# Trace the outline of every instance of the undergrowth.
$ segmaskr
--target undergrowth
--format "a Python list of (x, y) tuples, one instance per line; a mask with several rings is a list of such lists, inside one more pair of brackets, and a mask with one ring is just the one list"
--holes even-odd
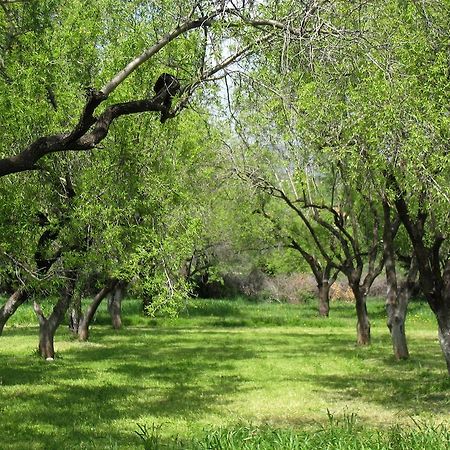
[(149, 427), (139, 423), (136, 433), (140, 438), (144, 450), (254, 450), (370, 450), (448, 450), (450, 446), (450, 429), (444, 424), (438, 425), (414, 421), (413, 426), (404, 426), (396, 425), (380, 430), (364, 427), (357, 423), (355, 414), (345, 414), (340, 420), (328, 412), (328, 424), (312, 429), (300, 431), (292, 429), (283, 429), (266, 426), (258, 426), (239, 424), (232, 427), (205, 430), (202, 436), (189, 439), (182, 439), (178, 436), (163, 438), (161, 426), (153, 424)]

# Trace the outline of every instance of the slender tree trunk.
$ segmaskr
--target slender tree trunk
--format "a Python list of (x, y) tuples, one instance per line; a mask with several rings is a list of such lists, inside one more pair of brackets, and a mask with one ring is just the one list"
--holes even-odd
[(92, 320), (99, 306), (104, 298), (113, 290), (115, 285), (117, 284), (117, 280), (113, 280), (109, 283), (100, 291), (96, 295), (86, 311), (86, 314), (82, 318), (78, 330), (79, 339), (83, 341), (88, 340), (89, 336), (89, 327)]
[(450, 376), (450, 311), (448, 307), (441, 311), (437, 312), (438, 330), (438, 335), (440, 344), (446, 363), (449, 376)]
[(82, 307), (81, 303), (82, 299), (78, 292), (77, 295), (74, 295), (71, 309), (69, 319), (69, 328), (72, 333), (78, 334), (80, 324), (82, 320)]
[(385, 305), (387, 316), (387, 325), (391, 335), (394, 356), (397, 360), (404, 359), (408, 359), (409, 355), (405, 331), (405, 321), (408, 302), (410, 294), (404, 286), (399, 289), (397, 287), (395, 268), (391, 266), (388, 258), (386, 265), (387, 292)]
[(329, 302), (330, 290), (331, 286), (328, 280), (324, 280), (318, 284), (318, 297), (319, 303), (318, 305), (319, 315), (325, 317), (329, 317)]
[(40, 328), (39, 331), (39, 352), (43, 358), (50, 360), (54, 359), (55, 354), (54, 349), (54, 338), (57, 328), (61, 323), (70, 305), (73, 296), (76, 279), (69, 279), (62, 295), (54, 307), (52, 312), (48, 318), (45, 317), (38, 302), (34, 302), (34, 310), (38, 318)]
[(0, 309), (0, 334), (1, 336), (6, 323), (9, 319), (15, 312), (21, 304), (22, 304), (26, 301), (28, 297), (28, 293), (25, 288), (21, 287), (14, 292)]
[(371, 341), (370, 328), (370, 323), (366, 303), (367, 295), (364, 290), (359, 286), (352, 286), (352, 290), (354, 294), (356, 304), (357, 326), (357, 345), (370, 345)]
[(388, 289), (386, 301), (387, 321), (387, 325), (391, 334), (394, 355), (397, 360), (409, 358), (405, 328), (406, 317), (408, 305), (415, 285), (415, 281), (417, 274), (417, 266), (415, 258), (413, 259), (406, 279), (397, 290), (396, 287), (389, 284), (390, 278), (387, 276), (388, 284)]
[(409, 358), (409, 354), (406, 337), (405, 328), (405, 323), (407, 308), (411, 292), (411, 286), (417, 274), (417, 267), (415, 263), (415, 258), (412, 259), (407, 281), (398, 286), (396, 267), (396, 261), (394, 243), (394, 239), (398, 229), (397, 223), (394, 225), (391, 220), (391, 209), (387, 201), (383, 200), (384, 219), (383, 240), (387, 289), (385, 308), (387, 313), (387, 325), (391, 335), (394, 357), (398, 360)]
[(123, 281), (119, 281), (115, 286), (113, 291), (109, 299), (108, 304), (108, 310), (110, 314), (113, 328), (117, 330), (121, 328), (122, 324), (121, 317), (121, 304), (124, 297), (127, 283)]
[(388, 316), (387, 323), (391, 336), (393, 348), (394, 356), (397, 360), (405, 359), (409, 359), (409, 353), (408, 349), (406, 336), (405, 331), (405, 325), (406, 309), (402, 311), (400, 308), (393, 307), (390, 305), (386, 307)]

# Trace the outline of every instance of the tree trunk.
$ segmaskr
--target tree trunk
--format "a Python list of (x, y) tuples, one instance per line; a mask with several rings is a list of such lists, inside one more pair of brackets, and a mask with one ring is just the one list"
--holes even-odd
[(82, 318), (78, 330), (78, 335), (80, 340), (84, 341), (88, 340), (89, 336), (89, 327), (92, 320), (99, 306), (104, 298), (113, 290), (115, 285), (117, 284), (117, 280), (113, 280), (107, 285), (96, 295), (86, 311), (86, 314)]
[(40, 323), (39, 336), (39, 352), (42, 357), (49, 360), (54, 358), (54, 337), (56, 330), (56, 328), (50, 326), (47, 320), (46, 322), (41, 325)]
[(330, 283), (326, 280), (325, 280), (318, 284), (318, 296), (319, 302), (318, 307), (320, 316), (327, 317), (329, 316), (329, 303), (330, 287), (331, 287)]
[(357, 325), (357, 345), (370, 345), (371, 341), (370, 330), (370, 323), (368, 315), (366, 301), (367, 295), (364, 290), (358, 286), (352, 287), (355, 298), (356, 303)]
[(387, 201), (383, 201), (384, 218), (383, 241), (387, 290), (385, 307), (387, 314), (387, 325), (390, 331), (393, 348), (394, 357), (398, 360), (409, 358), (405, 329), (405, 321), (408, 303), (411, 293), (412, 285), (417, 274), (417, 267), (413, 256), (407, 280), (398, 287), (396, 267), (396, 259), (394, 243), (394, 239), (398, 229), (397, 220), (395, 225), (391, 220), (391, 209)]
[(393, 348), (394, 356), (397, 360), (405, 359), (409, 359), (409, 354), (406, 337), (405, 330), (405, 322), (406, 310), (403, 314), (399, 309), (387, 307), (388, 318), (387, 323), (391, 336)]
[(450, 376), (450, 312), (448, 307), (445, 311), (441, 311), (437, 314), (438, 326), (438, 335), (440, 344), (446, 363), (449, 376)]
[(24, 303), (28, 297), (28, 293), (25, 288), (21, 287), (14, 292), (6, 302), (0, 309), (0, 334), (1, 336), (6, 323), (12, 315), (13, 315), (20, 305)]
[(54, 337), (57, 329), (64, 318), (64, 316), (68, 309), (73, 296), (76, 280), (73, 278), (68, 280), (67, 284), (62, 295), (54, 307), (51, 314), (47, 319), (44, 315), (39, 304), (34, 301), (34, 310), (38, 318), (40, 328), (39, 333), (39, 352), (44, 359), (53, 360), (55, 355), (54, 348)]
[(73, 300), (69, 318), (69, 329), (73, 334), (78, 334), (80, 324), (82, 320), (82, 307), (81, 303), (82, 299), (80, 294), (75, 295)]
[(414, 257), (408, 273), (407, 279), (400, 286), (398, 290), (390, 286), (388, 277), (388, 290), (386, 302), (387, 320), (387, 325), (391, 334), (394, 355), (397, 360), (404, 359), (408, 359), (409, 355), (405, 331), (405, 324), (408, 305), (415, 285), (415, 281), (417, 274), (417, 265)]
[(121, 304), (123, 299), (125, 295), (125, 291), (127, 283), (123, 281), (119, 281), (115, 286), (113, 291), (109, 299), (108, 304), (108, 310), (110, 314), (113, 328), (117, 330), (121, 328), (122, 324), (121, 317)]

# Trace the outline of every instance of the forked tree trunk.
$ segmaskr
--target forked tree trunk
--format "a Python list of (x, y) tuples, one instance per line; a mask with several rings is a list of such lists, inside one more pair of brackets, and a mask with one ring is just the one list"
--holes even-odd
[(117, 330), (122, 327), (121, 314), (121, 304), (124, 297), (127, 283), (123, 281), (119, 281), (115, 286), (113, 291), (109, 299), (108, 304), (108, 310), (110, 314), (113, 328)]
[(22, 304), (26, 301), (28, 297), (28, 293), (25, 288), (21, 287), (14, 292), (0, 309), (0, 334), (1, 336), (6, 323), (19, 307)]
[(61, 323), (70, 305), (72, 299), (75, 286), (75, 279), (69, 279), (62, 295), (54, 307), (52, 312), (48, 318), (45, 317), (38, 302), (34, 302), (34, 310), (38, 318), (39, 324), (39, 352), (42, 357), (46, 359), (54, 359), (55, 354), (54, 349), (54, 337), (58, 327)]
[(368, 316), (366, 300), (367, 296), (364, 289), (358, 286), (351, 286), (352, 290), (354, 294), (355, 300), (356, 311), (357, 319), (357, 345), (370, 345), (371, 341), (370, 326), (369, 316)]
[[(315, 256), (307, 252), (295, 239), (291, 238), (291, 241), (289, 247), (298, 251), (309, 265), (317, 283), (318, 291), (318, 307), (319, 315), (323, 317), (328, 317), (329, 313), (329, 302), (330, 288), (336, 280), (339, 272), (330, 262), (327, 262), (324, 267)], [(334, 273), (332, 273), (333, 267), (334, 269)]]
[(112, 291), (114, 287), (117, 283), (117, 280), (113, 280), (109, 283), (100, 291), (96, 295), (86, 311), (86, 314), (83, 316), (78, 329), (78, 335), (80, 340), (84, 341), (88, 340), (89, 336), (89, 327), (92, 320), (99, 306), (104, 298)]
[(329, 315), (330, 290), (331, 286), (327, 280), (325, 280), (318, 284), (318, 299), (319, 303), (318, 305), (319, 315), (324, 317), (328, 317)]

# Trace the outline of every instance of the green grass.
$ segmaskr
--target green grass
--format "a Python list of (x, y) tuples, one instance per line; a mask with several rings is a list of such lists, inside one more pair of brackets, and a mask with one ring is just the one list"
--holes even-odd
[(232, 428), (222, 428), (206, 431), (199, 438), (183, 439), (177, 436), (169, 438), (163, 438), (160, 431), (160, 427), (153, 425), (152, 427), (140, 426), (136, 433), (140, 436), (145, 450), (157, 450), (161, 449), (184, 450), (212, 449), (219, 450), (270, 450), (274, 449), (285, 450), (426, 450), (447, 450), (450, 446), (450, 431), (445, 425), (417, 424), (413, 427), (395, 425), (381, 431), (362, 427), (356, 424), (355, 415), (345, 416), (342, 423), (332, 421), (325, 426), (318, 427), (314, 430), (309, 429), (298, 431), (291, 429), (281, 429), (265, 426), (237, 425)]
[[(130, 300), (124, 302), (124, 328), (118, 332), (111, 331), (106, 311), (100, 310), (92, 330), (90, 343), (81, 343), (71, 337), (66, 327), (61, 327), (56, 338), (57, 359), (50, 364), (36, 357), (37, 329), (30, 305), (23, 305), (0, 338), (0, 411), (2, 434), (0, 449), (140, 448), (143, 442), (136, 432), (139, 426), (158, 431), (156, 438), (161, 445), (177, 445), (175, 435), (186, 448), (343, 448), (405, 449), (388, 444), (395, 434), (389, 427), (396, 425), (414, 425), (413, 420), (431, 424), (432, 428), (405, 430), (405, 439), (436, 439), (444, 445), (449, 436), (435, 431), (435, 424), (450, 421), (450, 384), (437, 340), (436, 323), (426, 304), (412, 303), (407, 326), (411, 356), (410, 361), (398, 362), (393, 359), (381, 301), (370, 300), (369, 307), (372, 322), (373, 344), (368, 349), (355, 346), (355, 324), (353, 304), (333, 303), (330, 319), (318, 318), (314, 304), (299, 305), (252, 303), (242, 299), (237, 301), (194, 300), (177, 319), (164, 318), (150, 319), (140, 314), (138, 302)], [(329, 426), (328, 409), (334, 418), (356, 413), (361, 429), (351, 431), (373, 446), (343, 446), (350, 436), (347, 428)], [(317, 429), (326, 425), (321, 434), (338, 433), (342, 447), (307, 447), (304, 441), (318, 439)], [(223, 447), (207, 446), (208, 439), (216, 439)], [(296, 439), (292, 447), (285, 446), (289, 439)], [(415, 446), (410, 448), (440, 448)]]

